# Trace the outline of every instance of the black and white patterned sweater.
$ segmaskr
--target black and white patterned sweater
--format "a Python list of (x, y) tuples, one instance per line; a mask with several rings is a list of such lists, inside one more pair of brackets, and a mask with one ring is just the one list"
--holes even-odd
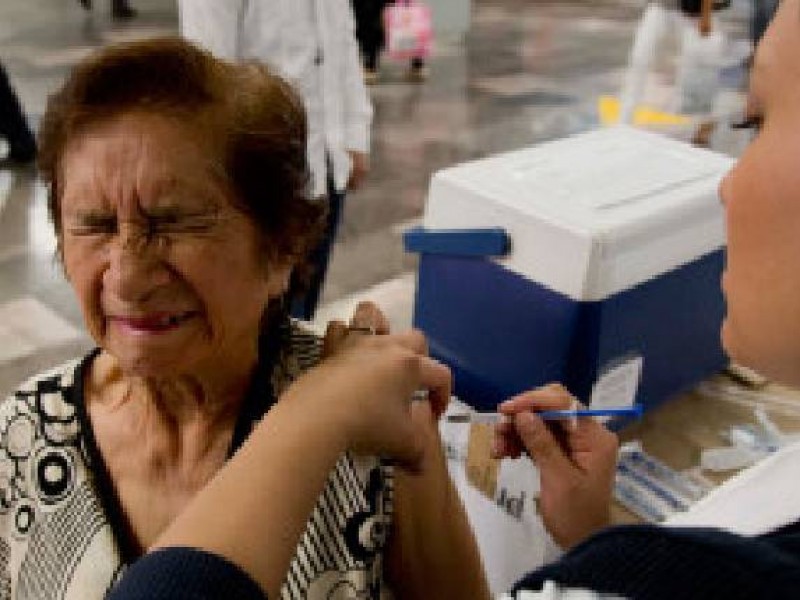
[[(83, 402), (83, 377), (96, 352), (31, 378), (0, 405), (0, 599), (30, 600), (59, 599), (90, 600), (103, 597), (137, 555), (126, 538), (121, 508), (95, 441)], [(374, 458), (363, 458), (345, 454), (339, 459), (311, 515), (282, 590), (282, 598), (336, 599), (343, 598), (369, 599), (390, 596), (383, 578), (383, 552), (392, 517), (393, 474), (391, 467)], [(320, 339), (293, 325), (283, 338), (274, 367), (260, 374), (278, 394), (298, 375), (319, 361)], [(252, 426), (270, 407), (259, 385), (254, 384), (240, 416), (231, 450), (236, 451)]]

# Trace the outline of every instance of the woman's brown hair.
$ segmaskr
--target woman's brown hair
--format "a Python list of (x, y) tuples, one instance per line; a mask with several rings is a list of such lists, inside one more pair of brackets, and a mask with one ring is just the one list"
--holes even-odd
[(302, 101), (291, 86), (263, 65), (254, 62), (234, 64), (216, 59), (209, 53), (180, 38), (164, 37), (111, 46), (101, 50), (77, 66), (59, 91), (50, 98), (39, 135), (39, 169), (48, 187), (49, 212), (59, 238), (61, 234), (60, 201), (63, 184), (62, 158), (70, 142), (85, 134), (89, 128), (131, 112), (144, 112), (178, 118), (193, 126), (207, 127), (212, 140), (219, 143), (222, 165), (231, 186), (233, 202), (256, 223), (261, 234), (267, 259), (278, 258), (298, 261), (305, 257), (321, 235), (325, 207), (309, 198), (306, 152), (307, 123)]

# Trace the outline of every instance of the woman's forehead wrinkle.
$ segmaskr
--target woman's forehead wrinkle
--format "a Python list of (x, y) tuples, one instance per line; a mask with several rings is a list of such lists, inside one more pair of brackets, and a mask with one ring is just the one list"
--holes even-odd
[(128, 215), (140, 217), (152, 207), (167, 205), (175, 205), (186, 201), (186, 196), (194, 196), (204, 176), (200, 164), (194, 171), (195, 181), (189, 174), (187, 164), (180, 164), (184, 160), (180, 153), (170, 156), (145, 134), (133, 134), (132, 138), (121, 143), (121, 153), (111, 172), (116, 185), (110, 192), (115, 193), (122, 212)]

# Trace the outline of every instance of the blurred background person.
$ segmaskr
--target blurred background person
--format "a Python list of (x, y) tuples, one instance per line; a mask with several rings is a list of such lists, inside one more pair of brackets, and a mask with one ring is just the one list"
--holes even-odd
[[(351, 0), (356, 21), (356, 35), (360, 49), (363, 63), (365, 83), (372, 85), (379, 80), (380, 55), (386, 45), (386, 37), (384, 13), (386, 6), (397, 3), (393, 0)], [(427, 69), (424, 58), (420, 56), (415, 56), (410, 59), (407, 76), (410, 81), (421, 82), (427, 78)], [(400, 0), (401, 4), (407, 0)]]
[(363, 62), (365, 82), (369, 84), (377, 82), (378, 76), (379, 55), (383, 48), (385, 41), (384, 37), (383, 14), (384, 7), (388, 4), (390, 0), (352, 0), (352, 4), (356, 23), (356, 35), (359, 45)]
[(206, 48), (218, 57), (230, 60), (254, 59), (268, 64), (292, 83), (303, 97), (308, 117), (308, 159), (311, 170), (312, 197), (328, 203), (328, 216), (324, 238), (314, 251), (312, 270), (305, 282), (295, 276), (291, 291), (293, 316), (308, 320), (313, 317), (321, 292), (335, 236), (342, 215), (346, 191), (357, 189), (368, 171), (372, 107), (364, 84), (355, 35), (355, 27), (352, 10), (348, 0), (297, 0), (290, 2), (267, 0), (179, 0), (180, 28), (184, 36)]
[[(120, 20), (132, 19), (137, 15), (137, 11), (130, 6), (128, 0), (110, 0), (110, 7), (112, 18)], [(86, 10), (92, 10), (93, 6), (93, 0), (79, 0), (82, 7)]]
[(32, 162), (35, 158), (36, 152), (35, 138), (27, 122), (20, 103), (11, 85), (7, 72), (0, 62), (0, 134), (5, 140), (8, 146), (6, 161), (12, 164), (23, 164)]

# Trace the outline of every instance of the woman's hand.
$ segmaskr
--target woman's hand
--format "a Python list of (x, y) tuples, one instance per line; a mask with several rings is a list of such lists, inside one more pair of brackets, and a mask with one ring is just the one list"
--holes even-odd
[(517, 457), (525, 450), (540, 470), (541, 482), (539, 509), (545, 525), (555, 541), (564, 548), (569, 548), (608, 524), (611, 493), (616, 463), (618, 443), (616, 435), (592, 418), (543, 422), (535, 413), (544, 410), (569, 409), (575, 400), (561, 384), (551, 384), (539, 389), (523, 393), (501, 404), (497, 409), (509, 417), (508, 421), (499, 423), (495, 431), (495, 457)]
[[(420, 421), (428, 418), (432, 409), (437, 415), (443, 411), (450, 396), (451, 376), (448, 368), (427, 356), (427, 346), (424, 336), (415, 330), (401, 334), (389, 335), (366, 335), (359, 332), (347, 334), (336, 342), (334, 351), (317, 366), (296, 380), (284, 395), (296, 402), (304, 402), (307, 414), (324, 418), (329, 426), (342, 431), (344, 448), (363, 454), (378, 454), (394, 458), (412, 469), (421, 461), (425, 442), (423, 429), (418, 426)], [(428, 390), (428, 401), (412, 401), (415, 392), (421, 389)]]

